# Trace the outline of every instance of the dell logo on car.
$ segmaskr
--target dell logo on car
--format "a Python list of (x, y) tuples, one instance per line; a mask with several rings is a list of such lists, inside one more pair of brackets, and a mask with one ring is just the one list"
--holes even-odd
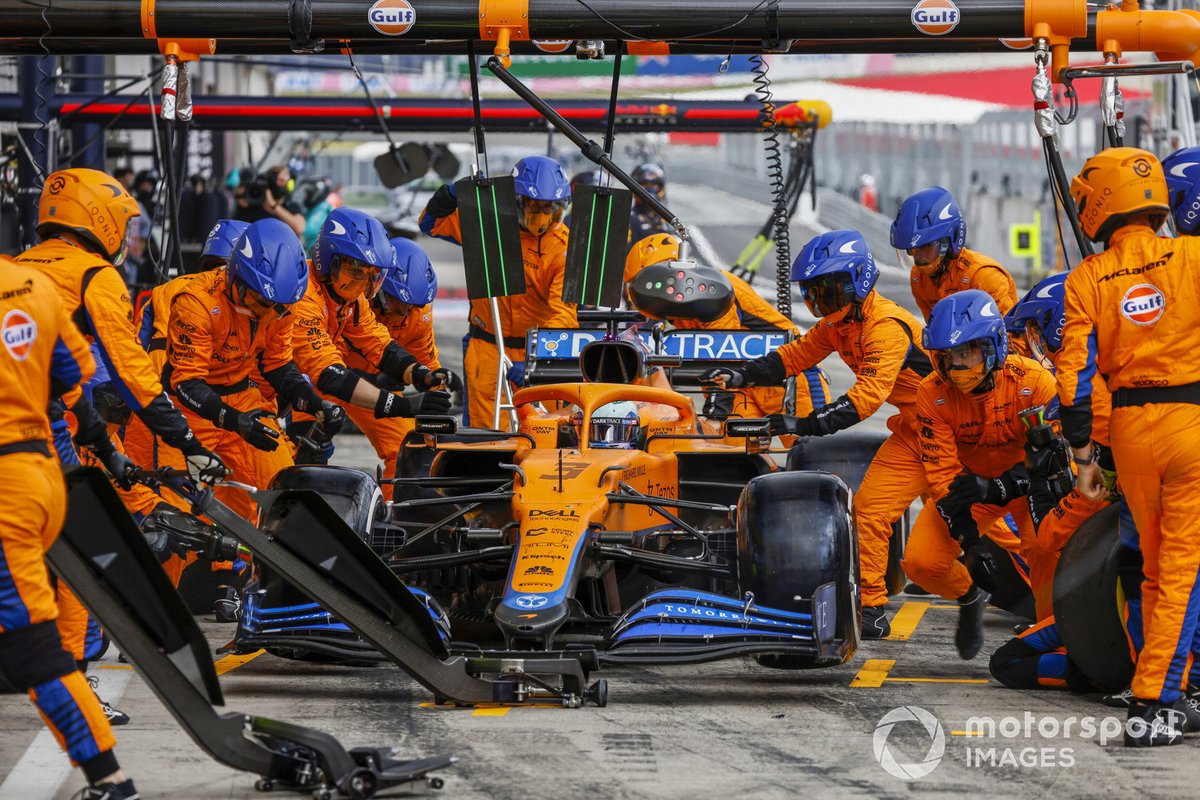
[(408, 32), (415, 23), (416, 19), (416, 11), (407, 0), (377, 0), (368, 11), (368, 20), (371, 26), (379, 33), (389, 36), (397, 36)]

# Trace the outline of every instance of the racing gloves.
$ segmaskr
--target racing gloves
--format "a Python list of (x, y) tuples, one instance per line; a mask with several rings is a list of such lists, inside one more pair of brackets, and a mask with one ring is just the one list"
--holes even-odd
[(344, 428), (346, 417), (344, 409), (330, 401), (321, 400), (321, 411), (314, 415), (319, 419), (326, 438), (331, 439)]
[(450, 370), (445, 368), (439, 368), (432, 371), (432, 375), (438, 382), (436, 385), (444, 386), (450, 392), (461, 394), (464, 390), (464, 385), (461, 379), (457, 374)]
[(218, 427), (237, 434), (257, 449), (269, 452), (273, 451), (279, 447), (280, 432), (261, 421), (274, 416), (261, 409), (256, 409), (246, 412), (239, 412), (227, 405), (219, 413), (217, 423)]
[(450, 398), (447, 392), (425, 392), (409, 396), (382, 391), (374, 411), (375, 418), (410, 417), (446, 414), (450, 408)]
[(526, 365), (524, 361), (517, 361), (512, 363), (507, 373), (507, 378), (510, 382), (519, 387), (524, 386), (525, 380), (525, 371)]
[(228, 476), (229, 470), (220, 458), (214, 453), (205, 448), (200, 442), (193, 437), (181, 450), (184, 454), (189, 476), (195, 483), (218, 484)]
[(107, 427), (86, 397), (81, 396), (74, 406), (70, 409), (77, 422), (77, 430), (73, 441), (78, 445), (88, 447), (121, 489), (131, 490), (138, 467), (133, 461), (115, 447), (108, 434)]
[(740, 370), (724, 367), (717, 367), (708, 370), (701, 374), (698, 379), (700, 383), (717, 383), (723, 380), (725, 388), (739, 388), (743, 386), (748, 385), (745, 374)]
[(442, 386), (450, 392), (461, 392), (463, 388), (462, 380), (449, 369), (443, 368), (431, 370), (419, 363), (412, 366), (411, 383), (418, 391), (428, 391)]
[(847, 396), (842, 396), (833, 402), (803, 417), (780, 414), (769, 415), (770, 433), (773, 435), (825, 436), (852, 426), (861, 420), (857, 410)]

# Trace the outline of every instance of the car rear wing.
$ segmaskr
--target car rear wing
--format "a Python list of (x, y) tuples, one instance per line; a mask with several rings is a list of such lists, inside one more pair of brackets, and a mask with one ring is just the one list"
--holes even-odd
[[(672, 368), (670, 374), (671, 385), (677, 390), (700, 387), (698, 376), (712, 368), (722, 366), (732, 367), (772, 352), (793, 338), (792, 332), (776, 331), (709, 330), (676, 330), (664, 333), (658, 330), (637, 333), (653, 356), (679, 360), (679, 365)], [(605, 339), (607, 333), (602, 329), (545, 329), (533, 328), (527, 335), (525, 383), (529, 385), (582, 381), (580, 357), (587, 344)]]

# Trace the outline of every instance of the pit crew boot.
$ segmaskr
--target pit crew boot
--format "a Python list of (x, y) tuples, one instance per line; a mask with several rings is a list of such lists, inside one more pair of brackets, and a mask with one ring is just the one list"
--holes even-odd
[(1101, 700), (1102, 704), (1109, 707), (1127, 709), (1133, 697), (1132, 688), (1127, 688), (1118, 693), (1104, 695)]
[(976, 657), (982, 648), (984, 641), (983, 621), (985, 608), (990, 595), (973, 585), (967, 593), (958, 599), (959, 614), (955, 638), (955, 643), (961, 659), (970, 660)]
[(97, 784), (86, 788), (77, 795), (79, 800), (140, 800), (140, 797), (131, 780), (127, 780), (119, 784), (109, 783)]
[(1184, 733), (1200, 733), (1200, 690), (1189, 687), (1181, 698), (1174, 704), (1173, 708), (1184, 714), (1185, 721), (1184, 728)]
[(130, 717), (123, 712), (111, 706), (100, 696), (96, 690), (98, 682), (98, 678), (94, 676), (88, 676), (87, 679), (98, 702), (102, 710), (106, 716), (110, 725), (115, 726), (125, 725), (130, 722)]
[(1186, 718), (1182, 711), (1153, 702), (1134, 697), (1130, 703), (1124, 735), (1124, 743), (1126, 747), (1143, 747), (1166, 746), (1182, 744), (1184, 740), (1183, 733), (1186, 723)]
[(861, 635), (863, 639), (879, 639), (886, 638), (890, 633), (890, 623), (886, 614), (886, 606), (862, 607)]

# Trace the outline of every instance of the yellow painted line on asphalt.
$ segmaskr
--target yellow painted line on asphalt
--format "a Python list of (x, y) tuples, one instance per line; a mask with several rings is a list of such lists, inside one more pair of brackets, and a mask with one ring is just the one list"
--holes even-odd
[(124, 664), (117, 664), (113, 665), (97, 665), (96, 669), (115, 670), (131, 670), (133, 669), (132, 665)]
[(889, 677), (885, 679), (889, 682), (918, 683), (948, 683), (971, 684), (989, 684), (989, 679), (941, 678), (911, 677)]
[(510, 710), (510, 707), (493, 707), (489, 708), (477, 708), (472, 712), (472, 716), (481, 717), (488, 717), (503, 716), (508, 714)]
[(952, 736), (969, 737), (984, 737), (984, 732), (982, 731), (955, 730), (950, 732)]
[(881, 687), (891, 669), (895, 666), (895, 660), (881, 659), (867, 659), (849, 684), (853, 688), (877, 688)]
[(986, 684), (990, 682), (986, 679), (892, 676), (890, 673), (897, 661), (886, 659), (867, 659), (849, 684), (853, 688), (880, 688), (885, 682), (892, 683), (948, 683), (971, 684)]
[(217, 675), (219, 676), (229, 672), (253, 660), (266, 652), (261, 649), (252, 653), (241, 655), (228, 655), (215, 662), (214, 667)]
[(896, 613), (891, 622), (891, 633), (884, 639), (895, 641), (904, 641), (909, 640), (929, 607), (931, 603), (920, 601), (906, 601)]

